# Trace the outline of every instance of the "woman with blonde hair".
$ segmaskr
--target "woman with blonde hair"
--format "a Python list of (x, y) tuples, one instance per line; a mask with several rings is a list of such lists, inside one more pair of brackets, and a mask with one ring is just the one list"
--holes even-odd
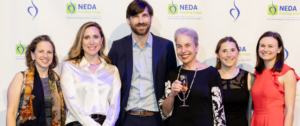
[(47, 126), (61, 126), (65, 125), (65, 118), (66, 111), (60, 84), (60, 78), (53, 70), (58, 64), (58, 58), (57, 58), (54, 44), (48, 35), (42, 35), (37, 37), (27, 46), (26, 57), (26, 64), (28, 68), (24, 71), (17, 73), (11, 83), (8, 89), (8, 102), (7, 115), (6, 122), (7, 126)]
[(78, 126), (82, 125), (87, 126), (94, 126), (98, 125), (109, 126), (113, 126), (118, 118), (120, 107), (120, 90), (121, 86), (119, 74), (118, 70), (115, 66), (110, 64), (111, 62), (110, 58), (103, 53), (106, 45), (105, 41), (105, 37), (101, 28), (100, 25), (94, 22), (87, 22), (81, 26), (78, 32), (73, 45), (68, 53), (68, 57), (62, 67), (61, 78), (62, 88), (64, 96), (68, 110), (66, 122), (67, 126)]

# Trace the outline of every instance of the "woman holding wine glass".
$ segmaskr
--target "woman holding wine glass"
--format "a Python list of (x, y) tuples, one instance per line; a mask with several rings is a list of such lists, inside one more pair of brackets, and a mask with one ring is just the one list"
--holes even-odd
[(182, 61), (182, 65), (168, 72), (166, 79), (165, 85), (166, 85), (165, 93), (159, 101), (160, 108), (162, 117), (165, 122), (167, 126), (178, 126), (187, 125), (194, 126), (198, 125), (213, 126), (224, 126), (226, 125), (224, 109), (222, 99), (222, 89), (220, 76), (218, 72), (214, 67), (208, 66), (196, 60), (196, 56), (198, 49), (198, 37), (197, 33), (193, 29), (183, 28), (179, 28), (175, 33), (176, 50), (178, 58)]

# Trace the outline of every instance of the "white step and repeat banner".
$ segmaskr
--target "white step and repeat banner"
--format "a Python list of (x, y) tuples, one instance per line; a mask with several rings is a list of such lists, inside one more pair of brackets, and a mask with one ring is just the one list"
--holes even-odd
[[(195, 29), (199, 36), (199, 52), (196, 59), (206, 64), (214, 66), (216, 62), (214, 51), (217, 43), (220, 39), (226, 36), (231, 36), (235, 38), (239, 44), (241, 50), (239, 59), (237, 65), (241, 68), (254, 72), (254, 68), (256, 60), (255, 54), (255, 50), (258, 39), (265, 31), (275, 31), (280, 33), (285, 45), (286, 63), (295, 69), (300, 76), (300, 48), (300, 0), (208, 0), (148, 0), (154, 10), (154, 14), (152, 22), (151, 32), (157, 35), (174, 41), (174, 34), (175, 30), (181, 27), (187, 27)], [(0, 55), (0, 78), (1, 82), (0, 95), (0, 126), (5, 125), (7, 102), (7, 90), (10, 83), (16, 73), (25, 70), (25, 48), (35, 36), (45, 34), (50, 36), (56, 45), (57, 53), (60, 61), (66, 58), (69, 50), (75, 38), (76, 33), (81, 25), (88, 21), (95, 21), (101, 25), (107, 40), (108, 47), (105, 51), (106, 55), (109, 50), (113, 41), (132, 33), (126, 21), (126, 9), (131, 0), (0, 0), (0, 40), (1, 44)], [(300, 126), (300, 91), (298, 87), (296, 99), (294, 126)], [(56, 70), (59, 74), (61, 65)]]

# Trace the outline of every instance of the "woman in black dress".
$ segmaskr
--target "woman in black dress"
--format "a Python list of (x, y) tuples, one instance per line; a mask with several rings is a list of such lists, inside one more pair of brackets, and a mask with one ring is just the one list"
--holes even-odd
[[(226, 126), (225, 115), (222, 100), (222, 91), (220, 75), (216, 69), (210, 66), (208, 66), (196, 60), (196, 56), (198, 49), (198, 35), (194, 30), (185, 28), (181, 28), (176, 31), (175, 35), (176, 49), (178, 58), (182, 61), (183, 65), (180, 66), (172, 70), (167, 74), (166, 83), (165, 82), (166, 87), (164, 96), (159, 100), (159, 104), (162, 116), (167, 126)], [(187, 75), (188, 84), (188, 88), (186, 92), (185, 99), (186, 97), (185, 104), (190, 107), (180, 107), (183, 103), (183, 93), (180, 93), (184, 88), (181, 83), (179, 77), (184, 74)]]
[(254, 81), (254, 75), (247, 71), (240, 69), (236, 67), (236, 63), (239, 53), (239, 47), (236, 41), (231, 37), (226, 37), (221, 39), (218, 43), (215, 51), (217, 58), (216, 68), (219, 72), (221, 76), (222, 82), (222, 86), (224, 93), (224, 104), (227, 126), (246, 126), (250, 125), (251, 119), (252, 101), (250, 91)]

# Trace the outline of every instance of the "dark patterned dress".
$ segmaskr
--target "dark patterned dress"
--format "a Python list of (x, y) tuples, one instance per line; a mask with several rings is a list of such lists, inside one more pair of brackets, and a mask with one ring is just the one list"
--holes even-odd
[[(184, 103), (176, 96), (175, 98), (173, 111), (168, 115), (164, 115), (162, 111), (162, 105), (163, 101), (167, 98), (171, 91), (171, 85), (177, 78), (180, 67), (178, 67), (171, 71), (167, 74), (165, 94), (159, 101), (159, 105), (162, 117), (165, 122), (166, 126), (225, 126), (226, 124), (225, 115), (222, 100), (222, 92), (220, 75), (216, 69), (211, 66), (205, 69), (197, 71), (195, 79), (189, 95), (186, 101), (186, 105), (190, 106), (186, 108), (178, 107)], [(195, 70), (187, 70), (181, 69), (180, 75), (186, 74), (188, 78), (188, 89), (190, 89), (190, 86), (195, 73)], [(182, 93), (179, 93), (180, 97), (183, 98)], [(188, 90), (186, 94), (188, 94)]]

